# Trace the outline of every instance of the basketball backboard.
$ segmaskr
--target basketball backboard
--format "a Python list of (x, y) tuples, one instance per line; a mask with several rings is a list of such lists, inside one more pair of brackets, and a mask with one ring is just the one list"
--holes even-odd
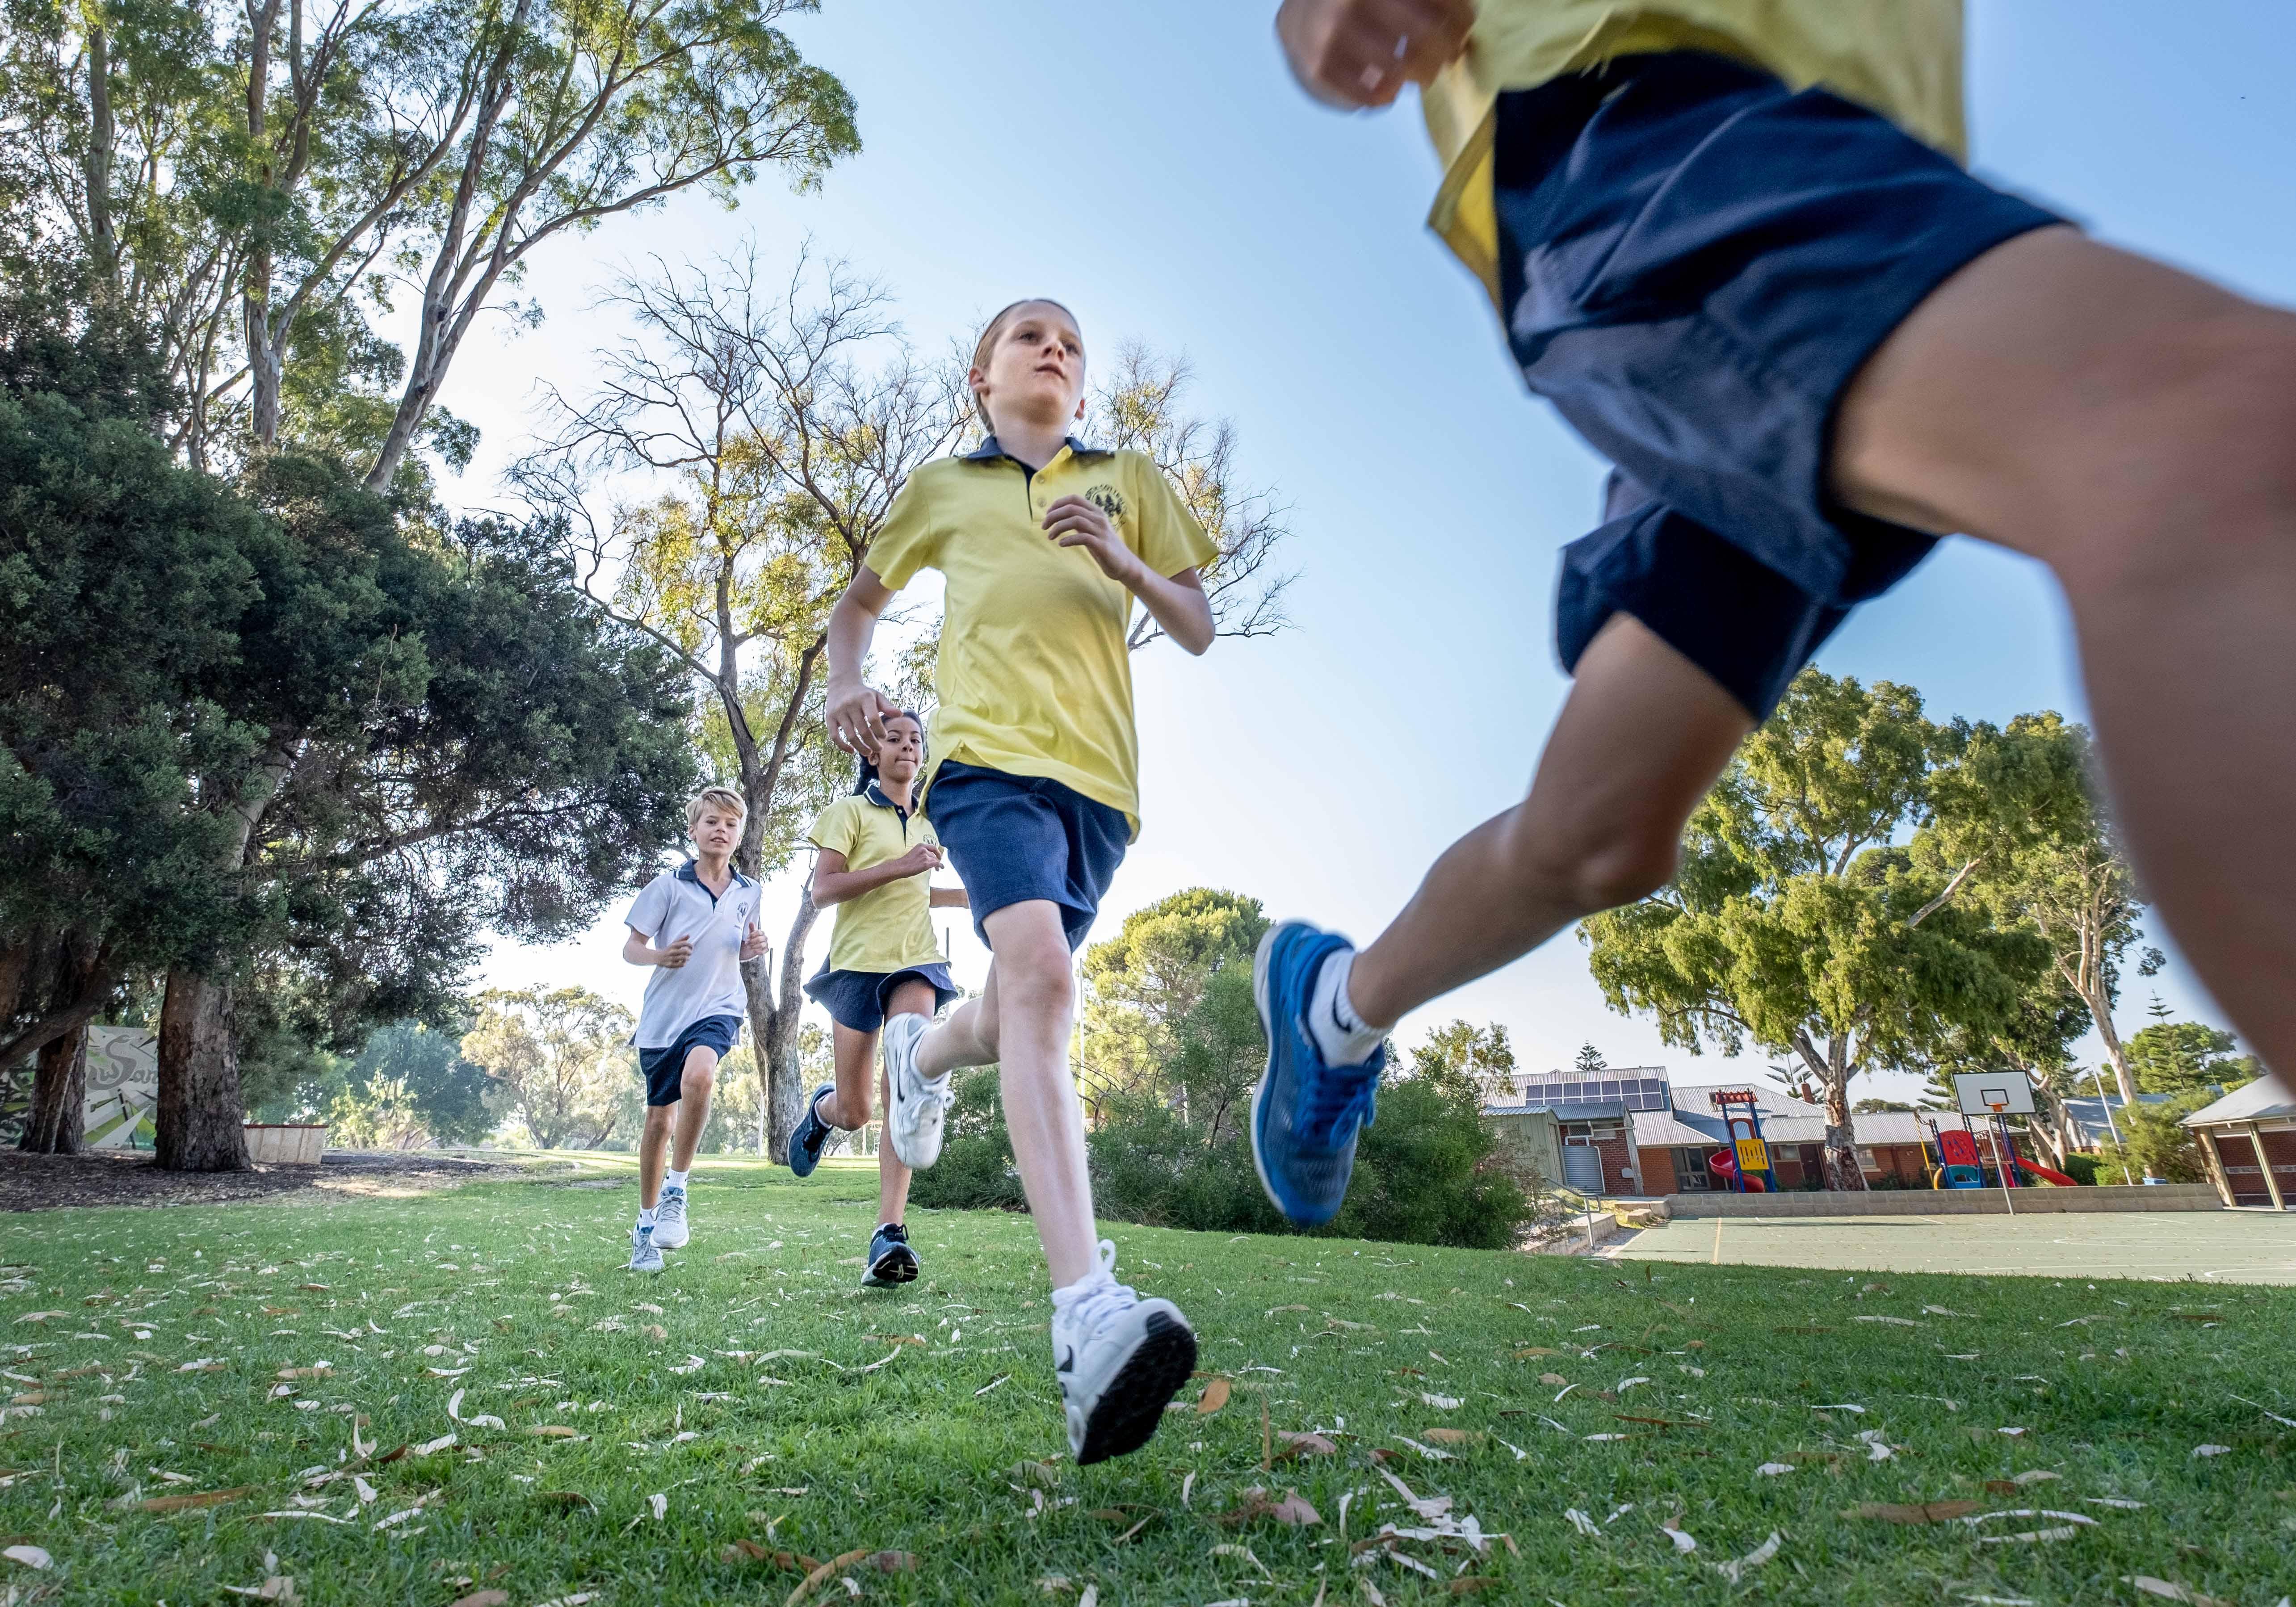
[(2032, 1114), (2035, 1111), (2030, 1078), (2020, 1070), (2001, 1072), (1955, 1074), (1953, 1078), (1959, 1109), (1965, 1115), (2009, 1114)]

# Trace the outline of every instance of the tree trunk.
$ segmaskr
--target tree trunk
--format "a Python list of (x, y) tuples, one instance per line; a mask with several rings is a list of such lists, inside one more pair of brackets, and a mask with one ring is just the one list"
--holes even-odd
[(1853, 1119), (1848, 1093), (1849, 1069), (1846, 1063), (1846, 1035), (1836, 1035), (1830, 1047), (1824, 1085), (1826, 1121), (1823, 1167), (1825, 1188), (1833, 1192), (1863, 1192), (1868, 1187), (1856, 1148)]
[(29, 1153), (67, 1155), (78, 1154), (84, 1148), (86, 1045), (87, 1030), (84, 1024), (44, 1045), (37, 1057), (32, 1101), (20, 1149)]
[(230, 983), (179, 968), (169, 972), (160, 1032), (156, 1160), (162, 1169), (201, 1172), (251, 1170), (244, 1139), (243, 1110), (236, 1060), (233, 996)]
[[(785, 1161), (789, 1140), (803, 1116), (806, 1095), (797, 1054), (800, 1019), (805, 996), (802, 991), (806, 942), (819, 913), (808, 887), (801, 888), (798, 910), (784, 943), (777, 968), (771, 952), (742, 966), (753, 1036), (753, 1054), (758, 1070), (767, 1156), (776, 1161)], [(778, 974), (779, 997), (775, 995), (775, 971)]]

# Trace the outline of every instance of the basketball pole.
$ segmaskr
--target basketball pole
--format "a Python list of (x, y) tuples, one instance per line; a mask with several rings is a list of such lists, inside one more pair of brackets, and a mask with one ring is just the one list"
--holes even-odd
[(2011, 1188), (2011, 1174), (2015, 1163), (2013, 1153), (2005, 1147), (2008, 1141), (2004, 1112), (2005, 1105), (1993, 1104), (1991, 1112), (1996, 1124), (1994, 1134), (1997, 1144), (1997, 1168), (2008, 1214), (2013, 1217), (2015, 1210)]

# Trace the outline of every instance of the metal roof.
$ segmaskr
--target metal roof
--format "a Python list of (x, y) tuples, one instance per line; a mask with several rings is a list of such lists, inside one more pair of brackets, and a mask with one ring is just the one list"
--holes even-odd
[(2220, 1125), (2230, 1122), (2296, 1116), (2296, 1095), (2292, 1095), (2287, 1083), (2276, 1071), (2267, 1073), (2230, 1092), (2210, 1104), (2182, 1119), (2181, 1125), (2187, 1127)]

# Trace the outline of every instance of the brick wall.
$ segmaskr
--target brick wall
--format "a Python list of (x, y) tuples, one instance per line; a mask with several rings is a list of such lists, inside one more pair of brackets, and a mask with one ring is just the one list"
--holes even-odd
[(1642, 1193), (1631, 1173), (1631, 1160), (1625, 1136), (1622, 1132), (1615, 1137), (1597, 1139), (1595, 1145), (1602, 1158), (1604, 1193)]
[(1671, 1149), (1645, 1147), (1638, 1152), (1643, 1170), (1642, 1193), (1651, 1195), (1663, 1195), (1677, 1192), (1682, 1185), (1674, 1163), (1674, 1152)]

